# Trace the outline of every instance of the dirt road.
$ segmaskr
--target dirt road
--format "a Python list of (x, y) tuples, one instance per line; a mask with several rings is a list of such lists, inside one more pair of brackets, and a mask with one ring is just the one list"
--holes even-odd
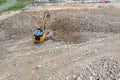
[[(52, 10), (50, 11), (51, 17), (51, 18), (46, 20), (46, 25), (47, 29), (51, 32), (53, 32), (53, 39), (44, 42), (39, 44), (34, 44), (31, 39), (32, 34), (36, 28), (36, 27), (31, 17), (28, 13), (29, 11), (21, 12), (5, 19), (1, 19), (0, 26), (0, 76), (0, 80), (51, 80), (119, 80), (120, 78), (120, 21), (120, 12), (119, 8), (112, 7), (111, 5), (106, 6), (103, 5), (93, 9), (89, 8), (83, 9), (76, 9)], [(35, 10), (36, 15), (37, 17), (42, 14), (42, 10)], [(78, 38), (73, 39), (73, 37), (77, 37)], [(97, 3), (96, 5), (94, 4), (93, 6), (97, 6)], [(78, 8), (81, 7), (79, 4)], [(68, 6), (69, 8), (69, 5), (65, 5)]]

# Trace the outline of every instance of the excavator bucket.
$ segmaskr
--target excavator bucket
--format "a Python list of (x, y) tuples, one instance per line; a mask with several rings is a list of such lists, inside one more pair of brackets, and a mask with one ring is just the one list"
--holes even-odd
[(51, 15), (48, 13), (46, 16), (46, 18), (50, 18)]

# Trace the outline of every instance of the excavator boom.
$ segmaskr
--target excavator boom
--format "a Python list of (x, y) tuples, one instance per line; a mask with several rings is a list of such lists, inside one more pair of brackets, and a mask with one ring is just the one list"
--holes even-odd
[(46, 10), (42, 19), (42, 29), (45, 30), (45, 20), (46, 18), (50, 18), (50, 15), (48, 10)]

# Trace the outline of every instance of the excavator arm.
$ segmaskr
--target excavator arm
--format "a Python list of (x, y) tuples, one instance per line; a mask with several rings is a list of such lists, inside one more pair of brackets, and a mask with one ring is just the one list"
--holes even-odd
[(42, 21), (42, 30), (45, 30), (45, 20), (46, 18), (50, 18), (50, 15), (48, 10), (46, 10), (43, 16)]
[(45, 29), (45, 20), (46, 18), (50, 18), (50, 15), (48, 10), (46, 10), (43, 15), (42, 20), (43, 21), (39, 21), (41, 20), (37, 18), (35, 14), (35, 12), (29, 12), (29, 16), (30, 14), (31, 16), (34, 21), (36, 26), (39, 26), (41, 22), (42, 28), (43, 32)]

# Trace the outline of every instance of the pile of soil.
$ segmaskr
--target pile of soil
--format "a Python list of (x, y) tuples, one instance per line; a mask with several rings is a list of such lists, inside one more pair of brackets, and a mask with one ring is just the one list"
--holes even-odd
[(118, 62), (115, 60), (113, 60), (109, 58), (100, 58), (102, 59), (98, 59), (97, 61), (92, 61), (91, 65), (90, 63), (83, 71), (82, 70), (80, 74), (68, 77), (67, 76), (67, 80), (119, 80), (120, 74), (119, 76), (120, 72), (120, 68)]
[(2, 41), (14, 39), (19, 39), (27, 36), (31, 34), (32, 34), (36, 27), (30, 15), (26, 13), (22, 12), (22, 13), (14, 15), (15, 16), (10, 16), (8, 19), (0, 20), (0, 41)]
[(74, 31), (75, 33), (77, 29), (73, 23), (73, 22), (70, 18), (66, 17), (62, 18), (64, 17), (58, 17), (60, 18), (56, 18), (55, 21), (51, 24), (50, 28), (53, 32), (54, 30), (53, 35), (53, 40), (58, 41), (62, 41), (68, 43), (77, 43), (75, 44), (80, 43), (85, 41), (85, 40), (83, 36), (84, 35), (74, 35)]

